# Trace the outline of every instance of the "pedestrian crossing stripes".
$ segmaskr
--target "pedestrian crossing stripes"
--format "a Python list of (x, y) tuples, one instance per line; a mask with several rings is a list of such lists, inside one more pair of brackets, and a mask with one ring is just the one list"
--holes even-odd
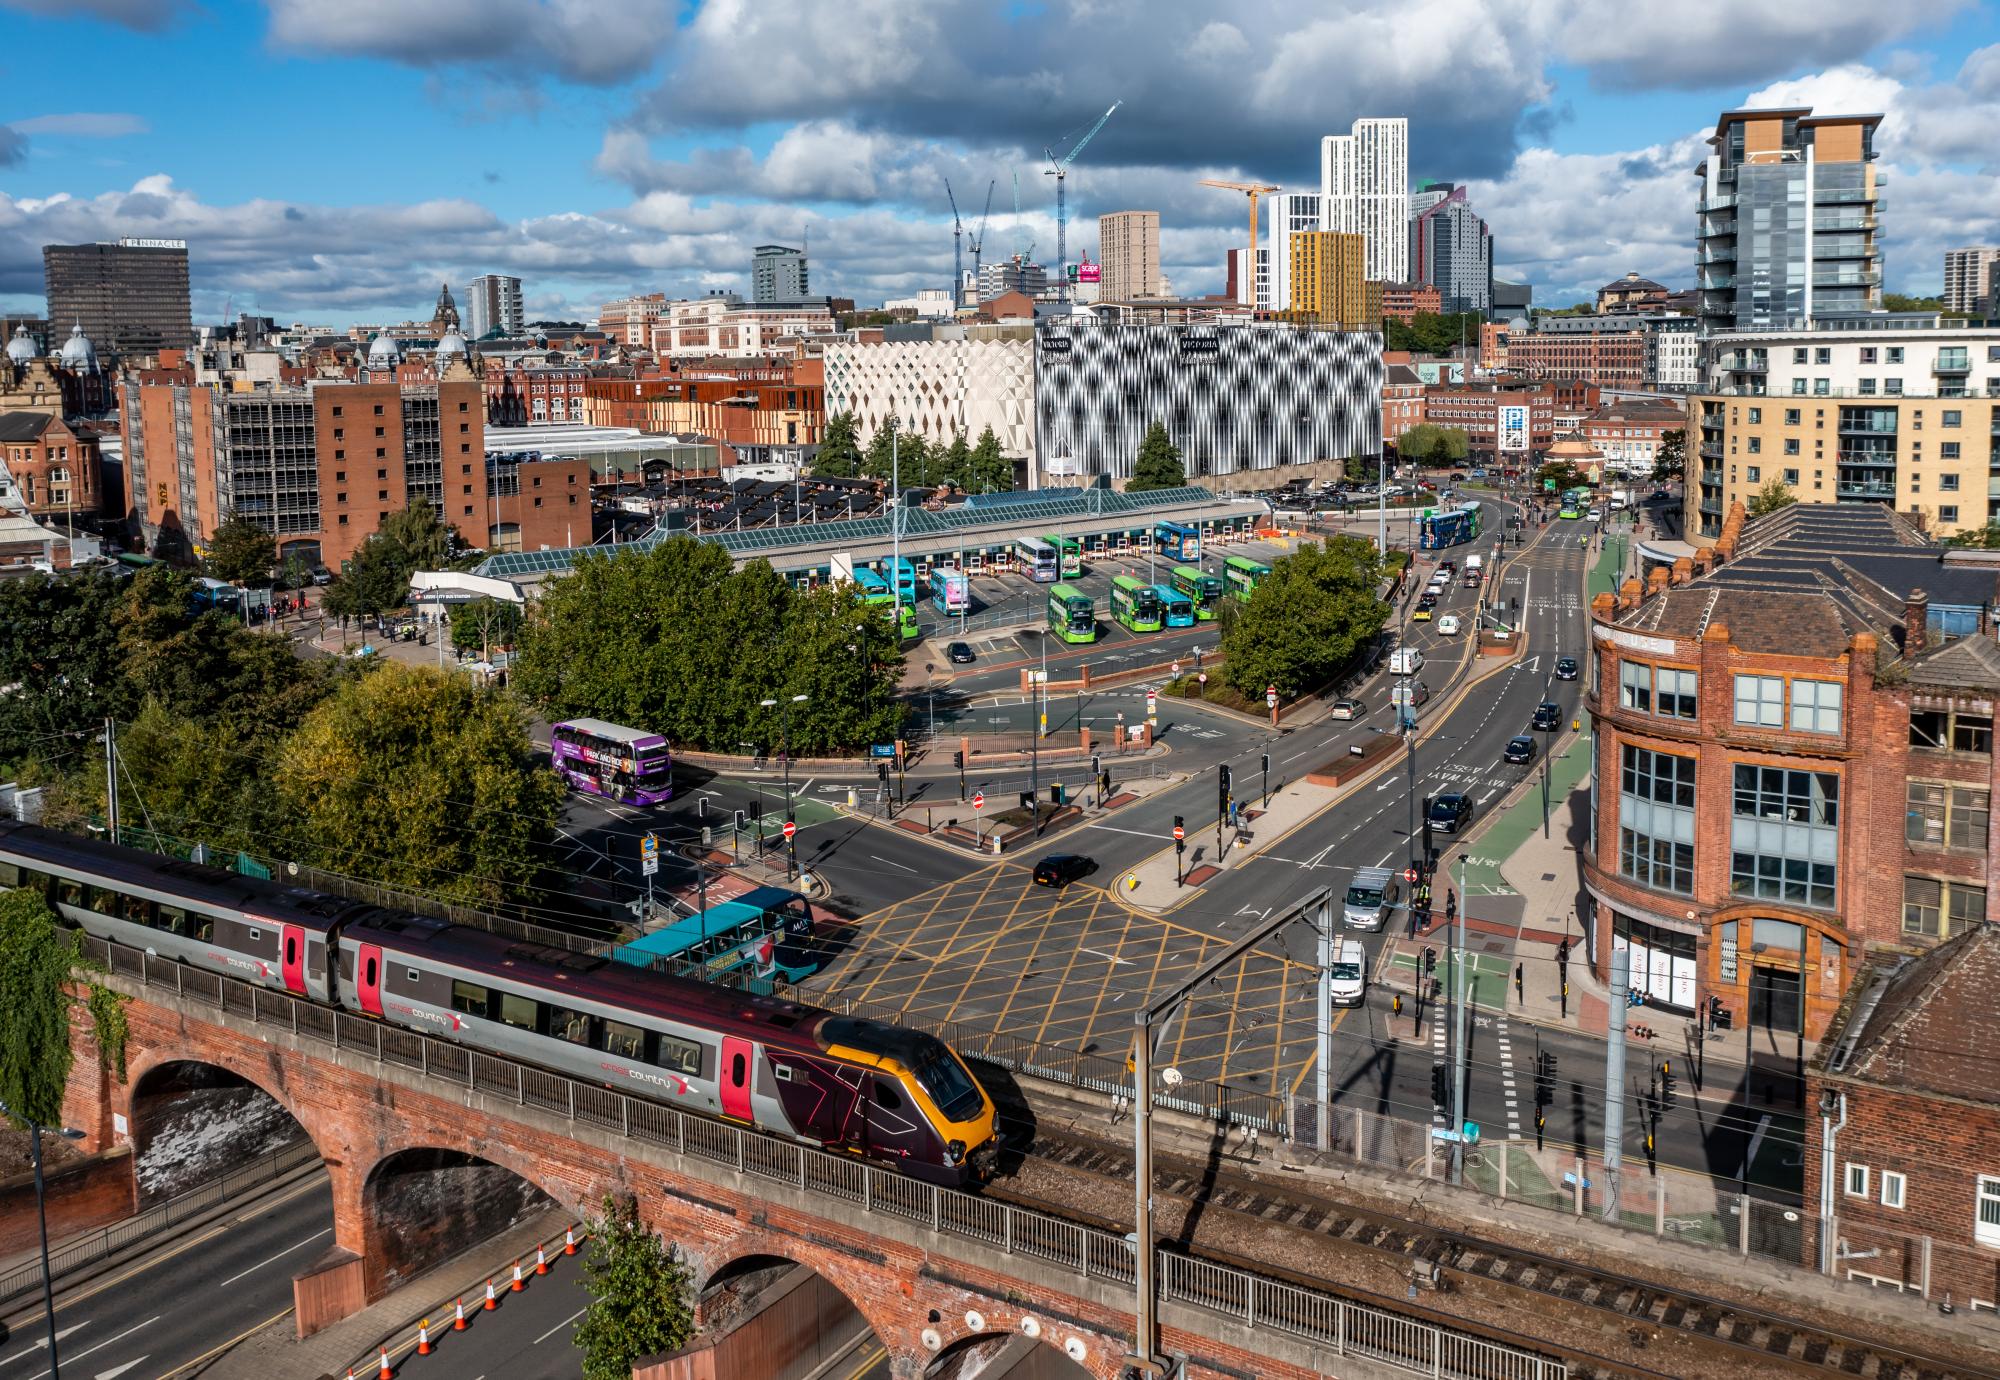
[[(1431, 1024), (1432, 1044), (1435, 1062), (1439, 1064), (1447, 1064), (1446, 1023), (1441, 1009), (1434, 1013)], [(1433, 1124), (1440, 1127), (1447, 1125), (1446, 1106), (1433, 1102)]]
[(1522, 1134), (1508, 1020), (1503, 1016), (1498, 1019), (1496, 1044), (1499, 1054), (1503, 1095), (1510, 1137), (1517, 1138)]

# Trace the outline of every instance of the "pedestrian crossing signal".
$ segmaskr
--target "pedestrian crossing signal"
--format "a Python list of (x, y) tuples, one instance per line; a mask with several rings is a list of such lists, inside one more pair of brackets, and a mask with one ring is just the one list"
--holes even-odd
[(1434, 1105), (1444, 1106), (1448, 1100), (1447, 1069), (1443, 1063), (1434, 1063), (1431, 1072), (1431, 1082)]

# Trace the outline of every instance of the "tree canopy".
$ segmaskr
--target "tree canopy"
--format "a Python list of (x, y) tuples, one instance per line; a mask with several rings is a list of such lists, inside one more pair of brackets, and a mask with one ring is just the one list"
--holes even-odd
[(1988, 522), (1984, 527), (1964, 530), (1945, 538), (1945, 544), (1964, 548), (1987, 549), (2000, 549), (2000, 518)]
[(1479, 339), (1479, 328), (1485, 317), (1477, 312), (1435, 314), (1418, 311), (1409, 323), (1392, 319), (1385, 322), (1385, 344), (1387, 349), (1434, 355), (1448, 354), (1462, 343), (1477, 346)]
[(1155, 420), (1148, 428), (1141, 442), (1126, 490), (1133, 493), (1184, 487), (1187, 483), (1180, 450), (1171, 440), (1164, 423)]
[(454, 650), (467, 653), (478, 651), (483, 656), (489, 655), (493, 647), (511, 643), (518, 634), (522, 615), (519, 605), (490, 598), (480, 598), (453, 607), (450, 616), (450, 631)]
[(582, 1380), (630, 1380), (636, 1361), (684, 1347), (694, 1333), (691, 1274), (679, 1254), (639, 1221), (633, 1201), (605, 1198), (602, 1215), (587, 1224), (589, 1243), (583, 1264), (583, 1285), (592, 1299), (573, 1332), (573, 1342), (583, 1353)]
[(244, 586), (269, 583), (277, 560), (276, 542), (273, 536), (251, 520), (233, 513), (210, 535), (205, 547), (205, 562), (213, 578)]
[(902, 710), (895, 698), (904, 660), (888, 621), (846, 587), (798, 592), (760, 560), (734, 571), (728, 553), (712, 545), (678, 537), (646, 549), (587, 555), (570, 574), (550, 582), (520, 630), (513, 673), (516, 687), (553, 717), (594, 716), (662, 733), (679, 746), (734, 753), (747, 742), (775, 752), (786, 729), (759, 701), (808, 694), (810, 700), (789, 709), (789, 743), (794, 752), (848, 748), (894, 738)]
[(1469, 435), (1463, 428), (1441, 426), (1430, 423), (1420, 423), (1406, 430), (1396, 441), (1397, 453), (1403, 460), (1442, 467), (1464, 462), (1469, 454)]
[(1583, 486), (1588, 481), (1582, 471), (1569, 461), (1551, 461), (1543, 464), (1536, 472), (1537, 485), (1543, 490), (1560, 494), (1572, 488)]
[(1746, 506), (1746, 516), (1754, 519), (1774, 512), (1797, 503), (1797, 497), (1781, 479), (1774, 478), (1765, 484)]
[(407, 604), (411, 576), (418, 570), (442, 570), (450, 564), (457, 544), (457, 532), (438, 518), (430, 503), (419, 501), (387, 517), (364, 542), (345, 570), (328, 588), (325, 600), (326, 612), (343, 616), (379, 615)]
[(971, 450), (970, 467), (964, 487), (974, 493), (1011, 491), (1014, 486), (1014, 464), (1005, 455), (991, 426), (986, 426)]
[(1651, 477), (1654, 482), (1664, 482), (1683, 477), (1685, 472), (1687, 439), (1685, 430), (1674, 430), (1663, 434), (1657, 447)]
[(1243, 696), (1259, 700), (1270, 685), (1287, 699), (1322, 688), (1386, 622), (1390, 609), (1376, 594), (1382, 577), (1381, 560), (1369, 541), (1341, 535), (1324, 544), (1308, 542), (1273, 564), (1272, 572), (1244, 602), (1224, 601), (1220, 639), (1225, 680)]
[(861, 454), (856, 437), (856, 420), (852, 412), (843, 411), (829, 418), (812, 466), (815, 475), (840, 478), (852, 478), (860, 473)]

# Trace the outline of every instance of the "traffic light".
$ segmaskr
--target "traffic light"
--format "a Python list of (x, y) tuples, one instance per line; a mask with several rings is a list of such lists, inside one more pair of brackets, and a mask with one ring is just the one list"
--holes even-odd
[(1232, 780), (1231, 769), (1226, 763), (1219, 767), (1218, 788), (1219, 809), (1225, 812), (1232, 797)]
[(740, 832), (744, 829), (746, 821), (746, 812), (741, 809), (735, 809), (733, 813), (732, 827), (736, 832)]
[(1535, 1103), (1538, 1108), (1549, 1106), (1553, 1103), (1557, 1073), (1557, 1057), (1553, 1052), (1541, 1051), (1537, 1053), (1537, 1063), (1535, 1089)]
[(878, 780), (884, 784), (888, 781), (889, 767), (887, 761), (881, 761), (877, 763)]
[(965, 756), (964, 751), (960, 750), (954, 752), (954, 765), (957, 770), (963, 771), (965, 764)]
[(1427, 974), (1435, 972), (1437, 961), (1436, 948), (1427, 945), (1424, 950), (1424, 960), (1425, 970)]
[(1448, 1104), (1448, 1072), (1446, 1064), (1434, 1062), (1431, 1071), (1431, 1086), (1434, 1105), (1442, 1106)]
[(1431, 816), (1432, 798), (1427, 795), (1421, 798), (1420, 809), (1420, 816), (1422, 824), (1423, 855), (1427, 866), (1433, 851), (1433, 838)]
[(1270, 755), (1267, 753), (1261, 755), (1261, 770), (1263, 775), (1268, 776), (1270, 769)]
[(1661, 1090), (1660, 1103), (1662, 1110), (1671, 1110), (1674, 1105), (1676, 1097), (1676, 1080), (1671, 1069), (1671, 1061), (1662, 1061), (1660, 1068), (1660, 1086)]

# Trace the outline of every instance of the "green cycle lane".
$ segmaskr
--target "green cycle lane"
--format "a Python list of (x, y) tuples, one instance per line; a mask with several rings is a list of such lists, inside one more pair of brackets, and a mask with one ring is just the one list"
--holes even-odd
[[(1469, 995), (1469, 1004), (1476, 1009), (1482, 1008), (1505, 1013), (1511, 989), (1511, 961), (1507, 958), (1475, 953), (1462, 953), (1455, 982), (1451, 975), (1452, 966), (1447, 955), (1449, 942), (1441, 936), (1430, 942), (1439, 952), (1434, 976), (1440, 984), (1439, 1001), (1444, 998), (1446, 984)], [(1408, 973), (1413, 986), (1418, 956), (1399, 952), (1392, 956), (1391, 967), (1399, 974)]]
[[(1501, 865), (1525, 844), (1543, 824), (1543, 799), (1538, 772), (1524, 793), (1503, 814), (1496, 823), (1472, 843), (1463, 861), (1463, 893), (1467, 896), (1518, 895), (1501, 875)], [(1581, 732), (1572, 735), (1566, 746), (1549, 761), (1548, 811), (1552, 815), (1589, 772), (1592, 751), (1589, 715), (1580, 712)], [(1451, 867), (1454, 880), (1459, 876), (1459, 865)]]

